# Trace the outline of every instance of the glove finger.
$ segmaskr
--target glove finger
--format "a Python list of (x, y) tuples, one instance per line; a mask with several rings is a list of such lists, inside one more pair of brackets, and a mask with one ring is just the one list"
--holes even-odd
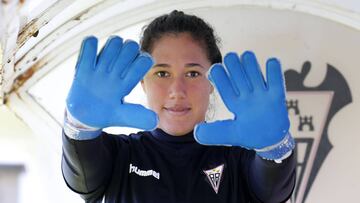
[(98, 58), (97, 57), (97, 62), (96, 69), (101, 72), (105, 72), (106, 71), (111, 72), (111, 64), (115, 59), (116, 61), (116, 56), (118, 56), (122, 46), (122, 38), (121, 38), (117, 36), (113, 36), (109, 38), (104, 46), (100, 52)]
[(273, 58), (268, 60), (266, 66), (267, 78), (268, 88), (271, 93), (277, 95), (284, 97), (285, 97), (285, 83), (281, 68), (281, 64), (280, 63), (276, 58)]
[(253, 91), (263, 91), (267, 89), (265, 81), (259, 65), (257, 61), (256, 57), (254, 53), (249, 51), (246, 51), (241, 57), (241, 61), (244, 66), (245, 71), (249, 81), (250, 81), (251, 85)]
[(230, 52), (224, 57), (224, 61), (226, 68), (228, 71), (230, 76), (230, 80), (232, 81), (234, 88), (235, 91), (237, 95), (245, 96), (250, 93), (250, 89), (251, 87), (244, 69), (243, 65), (242, 65), (238, 56), (236, 53)]
[(89, 36), (84, 39), (81, 46), (80, 51), (77, 62), (76, 67), (75, 77), (86, 77), (87, 74), (95, 68), (97, 50), (97, 46), (98, 42), (97, 38), (93, 36)]
[(139, 47), (138, 43), (132, 40), (126, 40), (122, 48), (120, 53), (115, 62), (112, 66), (114, 67), (114, 76), (119, 77), (122, 79), (125, 77), (130, 67), (130, 65), (135, 59), (139, 53)]
[(115, 110), (113, 115), (111, 124), (116, 126), (129, 127), (142, 129), (147, 130), (151, 130), (156, 128), (158, 122), (158, 118), (156, 113), (154, 111), (147, 109), (143, 106), (138, 104), (125, 104), (121, 105)]
[(124, 78), (124, 82), (128, 88), (129, 90), (130, 91), (126, 93), (128, 94), (137, 84), (144, 76), (154, 64), (152, 57), (148, 54), (147, 53), (143, 53), (139, 55), (131, 65), (125, 77)]
[(217, 121), (212, 123), (201, 123), (196, 125), (194, 131), (194, 136), (197, 142), (204, 145), (231, 145), (229, 146), (235, 145), (236, 141), (236, 137), (230, 136), (235, 133), (234, 132), (233, 125), (234, 120), (225, 120), (221, 121)]
[(237, 95), (234, 89), (234, 85), (231, 82), (222, 64), (214, 64), (210, 69), (209, 76), (208, 76), (210, 81), (214, 84), (218, 91), (223, 101), (229, 110), (233, 109), (232, 108), (231, 104), (236, 98), (237, 100)]

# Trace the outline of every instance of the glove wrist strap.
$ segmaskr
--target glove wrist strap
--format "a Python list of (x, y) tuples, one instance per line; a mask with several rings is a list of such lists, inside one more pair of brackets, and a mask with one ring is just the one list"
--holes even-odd
[(97, 137), (101, 134), (102, 129), (92, 127), (82, 123), (72, 116), (68, 110), (66, 108), (65, 112), (63, 129), (65, 134), (65, 135), (72, 139), (79, 140), (86, 140), (93, 139)]
[(289, 132), (285, 135), (285, 136), (283, 140), (276, 144), (271, 146), (260, 149), (257, 149), (255, 150), (258, 155), (264, 159), (269, 160), (273, 160), (277, 163), (281, 163), (281, 162), (292, 154), (292, 151), (295, 147), (295, 142), (293, 138)]

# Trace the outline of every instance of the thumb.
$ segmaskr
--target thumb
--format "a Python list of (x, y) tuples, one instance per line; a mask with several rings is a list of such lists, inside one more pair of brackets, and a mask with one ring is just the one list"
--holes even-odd
[(230, 146), (234, 145), (235, 140), (232, 139), (235, 139), (231, 136), (234, 132), (233, 127), (233, 120), (221, 120), (223, 121), (218, 121), (210, 123), (201, 123), (196, 125), (195, 128), (194, 132), (194, 136), (197, 142), (204, 145), (225, 145)]
[(156, 128), (158, 122), (158, 118), (156, 113), (154, 111), (147, 109), (143, 106), (138, 104), (123, 104), (118, 107), (114, 112), (110, 122), (110, 125), (116, 126), (129, 127), (142, 129), (147, 130), (151, 130)]

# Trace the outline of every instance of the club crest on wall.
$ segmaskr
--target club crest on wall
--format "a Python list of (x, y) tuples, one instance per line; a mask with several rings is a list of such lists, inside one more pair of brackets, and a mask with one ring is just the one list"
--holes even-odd
[(307, 196), (319, 172), (324, 161), (333, 147), (336, 147), (336, 143), (330, 143), (328, 135), (328, 129), (330, 121), (335, 115), (339, 111), (345, 106), (352, 102), (351, 92), (346, 80), (343, 76), (334, 66), (327, 64), (327, 71), (326, 76), (322, 83), (316, 87), (308, 87), (304, 86), (304, 81), (311, 68), (320, 68), (318, 67), (311, 67), (311, 62), (307, 61), (303, 64), (301, 72), (298, 72), (292, 69), (285, 71), (285, 75), (287, 92), (287, 104), (289, 115), (291, 122), (291, 126), (290, 130), (296, 141), (296, 146), (295, 151), (297, 158), (297, 180), (291, 203), (301, 203), (305, 202)]

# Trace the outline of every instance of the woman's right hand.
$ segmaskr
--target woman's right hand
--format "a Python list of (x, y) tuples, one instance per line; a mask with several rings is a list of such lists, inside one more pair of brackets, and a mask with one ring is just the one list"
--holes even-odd
[(75, 76), (66, 101), (67, 110), (75, 119), (88, 126), (96, 128), (103, 128), (111, 126), (133, 127), (147, 130), (154, 129), (157, 124), (157, 117), (156, 113), (138, 104), (129, 104), (124, 102), (124, 97), (130, 93), (131, 91), (153, 65), (153, 61), (150, 55), (146, 53), (140, 53), (138, 44), (134, 41), (128, 40), (124, 42), (120, 37), (115, 36), (109, 38), (107, 42), (99, 54), (97, 56), (97, 47), (98, 41), (96, 37), (88, 37), (84, 39), (76, 66)]

